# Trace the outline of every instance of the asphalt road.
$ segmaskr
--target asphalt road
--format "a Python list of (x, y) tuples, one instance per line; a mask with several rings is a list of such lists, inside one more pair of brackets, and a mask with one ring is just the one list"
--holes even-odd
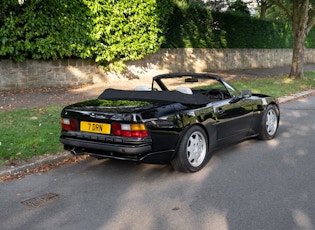
[(315, 123), (314, 124), (315, 97), (313, 96), (281, 105), (281, 123), (276, 140), (266, 141), (251, 140), (217, 151), (211, 161), (202, 171), (192, 174), (185, 174), (172, 171), (168, 166), (139, 164), (109, 160), (101, 160), (89, 159), (74, 165), (60, 167), (47, 173), (30, 175), (20, 179), (0, 183), (0, 229), (102, 229), (187, 229), (244, 230), (261, 229), (266, 230), (285, 229), (308, 230), (315, 229), (315, 177), (314, 166), (315, 162), (314, 145)]

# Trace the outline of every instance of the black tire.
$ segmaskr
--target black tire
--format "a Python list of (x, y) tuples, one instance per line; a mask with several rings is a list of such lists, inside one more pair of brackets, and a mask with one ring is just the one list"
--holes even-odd
[(259, 134), (258, 138), (264, 140), (270, 140), (274, 138), (277, 132), (279, 123), (279, 112), (278, 108), (274, 105), (269, 105), (264, 113), (264, 114), (261, 122)]
[(200, 126), (194, 125), (187, 130), (182, 137), (177, 147), (175, 157), (171, 162), (171, 164), (175, 170), (183, 172), (196, 172), (203, 168), (207, 163), (210, 159), (211, 155), (208, 150), (208, 139), (206, 134), (204, 130)]

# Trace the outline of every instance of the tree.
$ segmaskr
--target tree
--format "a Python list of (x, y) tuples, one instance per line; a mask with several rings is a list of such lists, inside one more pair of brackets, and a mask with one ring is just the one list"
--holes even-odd
[(225, 8), (226, 7), (228, 3), (227, 4), (226, 0), (208, 0), (204, 2), (209, 6), (211, 10), (218, 11), (218, 12)]
[(269, 0), (256, 0), (256, 2), (258, 6), (260, 9), (260, 19), (265, 19), (266, 17), (266, 13), (269, 8), (273, 5), (273, 3), (268, 1)]
[(238, 12), (245, 14), (250, 15), (250, 13), (246, 3), (241, 0), (237, 0), (235, 1), (230, 3), (229, 8), (228, 6), (228, 10)]
[[(263, 19), (271, 20), (288, 21), (290, 22), (291, 20), (286, 13), (271, 0), (264, 0), (265, 3), (259, 3), (258, 7), (259, 6), (261, 10), (262, 11), (266, 10), (265, 11), (260, 13), (264, 14), (264, 18), (260, 17)], [(266, 5), (267, 3), (268, 8), (266, 8), (262, 5)], [(256, 0), (259, 1), (261, 0)], [(263, 9), (264, 8), (266, 9)]]
[(289, 77), (292, 78), (304, 78), (304, 61), (305, 43), (306, 37), (309, 32), (315, 24), (315, 13), (311, 3), (315, 2), (314, 0), (271, 0), (285, 12), (292, 21), (292, 25), (294, 36), (294, 40), (292, 60), (291, 69)]

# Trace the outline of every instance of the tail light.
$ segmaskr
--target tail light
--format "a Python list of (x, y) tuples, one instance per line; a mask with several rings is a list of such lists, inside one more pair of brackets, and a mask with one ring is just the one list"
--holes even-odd
[[(116, 136), (129, 137), (140, 138), (149, 136), (148, 132), (144, 124), (128, 124), (115, 123), (111, 124), (111, 133)], [(74, 119), (65, 118), (61, 118), (60, 121), (62, 126), (62, 130), (69, 131), (78, 131), (77, 121)]]
[(113, 123), (112, 126), (112, 134), (116, 136), (131, 137), (136, 137), (140, 138), (141, 137), (145, 137), (149, 136), (148, 133), (148, 132), (144, 124), (127, 124)]
[(70, 131), (77, 131), (77, 127), (76, 120), (72, 119), (65, 118), (61, 118), (60, 120), (62, 127), (63, 130)]

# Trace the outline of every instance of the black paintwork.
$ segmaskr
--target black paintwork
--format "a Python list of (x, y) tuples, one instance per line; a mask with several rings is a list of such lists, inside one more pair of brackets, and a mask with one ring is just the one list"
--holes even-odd
[[(251, 95), (250, 91), (239, 92), (217, 75), (201, 74), (178, 73), (155, 76), (152, 83), (152, 91), (138, 91), (105, 90), (98, 99), (79, 103), (65, 107), (60, 117), (76, 119), (79, 127), (79, 121), (101, 122), (110, 124), (114, 122), (129, 123), (144, 123), (149, 132), (149, 137), (139, 138), (118, 137), (111, 135), (96, 134), (77, 131), (62, 131), (60, 138), (66, 149), (76, 154), (87, 153), (100, 158), (106, 157), (119, 159), (157, 163), (165, 163), (173, 158), (180, 139), (187, 128), (193, 125), (199, 125), (205, 130), (208, 136), (210, 151), (221, 146), (258, 135), (262, 118), (265, 110), (269, 104), (279, 105), (275, 98), (264, 95)], [(169, 78), (182, 77), (187, 82), (192, 82), (199, 78), (216, 80), (225, 87), (224, 98), (218, 99), (212, 99), (205, 95), (207, 91), (195, 89), (193, 95), (189, 95), (174, 91), (170, 91), (162, 81)], [(154, 91), (154, 84), (158, 85), (162, 91)], [(115, 107), (115, 103), (121, 104)]]
[(205, 105), (211, 101), (207, 96), (200, 94), (199, 96), (195, 95), (184, 94), (177, 91), (142, 91), (126, 90), (106, 89), (99, 97), (99, 99), (112, 100), (125, 100), (144, 101), (157, 102), (161, 103), (178, 102), (183, 104), (196, 105), (200, 106)]

